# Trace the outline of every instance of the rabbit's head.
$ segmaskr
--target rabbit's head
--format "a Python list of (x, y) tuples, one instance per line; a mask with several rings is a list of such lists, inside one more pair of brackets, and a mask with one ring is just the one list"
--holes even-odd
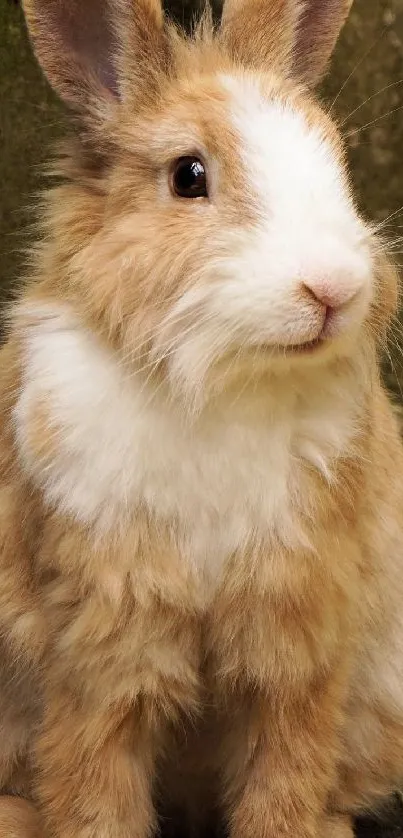
[(380, 247), (357, 213), (351, 193), (342, 141), (331, 116), (320, 107), (313, 92), (323, 73), (352, 0), (226, 0), (220, 26), (214, 28), (208, 13), (189, 39), (165, 20), (158, 0), (25, 0), (25, 13), (36, 54), (52, 85), (71, 107), (77, 121), (76, 138), (62, 165), (65, 184), (52, 191), (47, 208), (47, 236), (54, 244), (47, 252), (46, 289), (73, 304), (87, 324), (111, 342), (127, 363), (148, 376), (166, 376), (173, 388), (189, 396), (215, 379), (222, 382), (269, 371), (282, 374), (310, 366), (315, 370), (352, 355), (381, 331), (396, 303), (396, 279), (393, 269), (381, 269)]

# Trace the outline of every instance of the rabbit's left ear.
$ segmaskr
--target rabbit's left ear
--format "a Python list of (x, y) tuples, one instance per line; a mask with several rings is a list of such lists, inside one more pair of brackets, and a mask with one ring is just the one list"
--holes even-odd
[(94, 98), (100, 100), (113, 96), (120, 96), (128, 89), (133, 90), (133, 96), (151, 88), (152, 79), (166, 64), (168, 49), (164, 31), (164, 18), (160, 0), (23, 0), (23, 7), (30, 38), (39, 63), (55, 91), (74, 109), (85, 112)]
[(318, 83), (324, 74), (341, 29), (349, 13), (353, 0), (225, 0), (224, 4), (221, 27), (221, 35), (236, 59), (246, 66), (267, 70), (273, 69), (312, 87)]

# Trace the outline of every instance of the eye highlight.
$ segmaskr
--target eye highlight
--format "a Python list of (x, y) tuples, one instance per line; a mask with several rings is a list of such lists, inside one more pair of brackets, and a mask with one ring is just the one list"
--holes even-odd
[(177, 159), (172, 166), (170, 176), (170, 184), (172, 193), (176, 196), (182, 198), (197, 198), (208, 197), (206, 170), (204, 165), (199, 158), (191, 156), (185, 156)]

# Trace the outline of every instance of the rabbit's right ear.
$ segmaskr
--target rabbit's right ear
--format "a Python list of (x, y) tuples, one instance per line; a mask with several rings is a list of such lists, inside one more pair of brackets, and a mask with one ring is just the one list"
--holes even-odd
[(276, 70), (298, 82), (314, 87), (318, 84), (325, 72), (338, 37), (350, 10), (353, 0), (224, 0), (221, 35), (234, 57), (243, 64), (261, 70)]
[(38, 60), (49, 81), (59, 96), (76, 109), (84, 110), (90, 98), (102, 96), (124, 96), (125, 85), (131, 85), (136, 95), (136, 86), (144, 86), (146, 80), (155, 76), (155, 71), (162, 67), (167, 57), (167, 44), (164, 32), (164, 22), (160, 0), (22, 0), (29, 34)]

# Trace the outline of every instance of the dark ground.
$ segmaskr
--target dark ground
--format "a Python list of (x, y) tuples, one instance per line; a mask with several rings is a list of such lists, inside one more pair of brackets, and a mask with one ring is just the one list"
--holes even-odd
[[(337, 50), (329, 77), (324, 86), (324, 94), (330, 103), (337, 97), (334, 112), (344, 124), (343, 131), (347, 138), (353, 178), (361, 207), (367, 217), (381, 221), (394, 214), (387, 229), (392, 238), (403, 232), (403, 0), (355, 0), (352, 13)], [(48, 88), (32, 58), (23, 27), (20, 9), (14, 0), (0, 0), (0, 302), (7, 298), (20, 273), (21, 247), (27, 245), (29, 213), (26, 209), (41, 184), (40, 166), (48, 157), (50, 140), (62, 132), (63, 112)], [(398, 801), (392, 813), (378, 822), (362, 822), (358, 829), (359, 838), (403, 838), (403, 807)], [(385, 365), (385, 374), (391, 390), (402, 404), (403, 372), (402, 354), (394, 344), (391, 348), (392, 362)], [(170, 0), (170, 9), (181, 22), (187, 22), (191, 5), (189, 0)], [(403, 335), (399, 342), (403, 348)]]

